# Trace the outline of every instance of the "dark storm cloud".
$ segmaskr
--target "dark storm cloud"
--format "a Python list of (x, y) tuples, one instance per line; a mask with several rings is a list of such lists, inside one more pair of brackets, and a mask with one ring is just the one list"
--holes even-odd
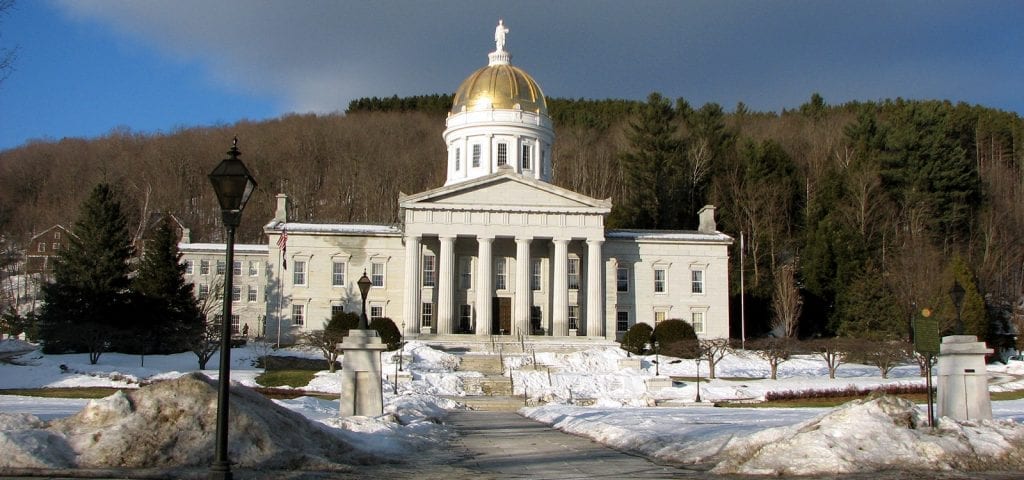
[(206, 65), (211, 79), (223, 88), (276, 96), (283, 111), (332, 111), (344, 108), (353, 97), (452, 92), (467, 74), (486, 64), (486, 53), (493, 49), (492, 32), (499, 17), (510, 27), (508, 44), (514, 63), (534, 75), (549, 96), (642, 98), (652, 91), (688, 98), (694, 105), (715, 100), (730, 109), (739, 100), (754, 108), (774, 110), (800, 105), (813, 92), (821, 92), (829, 102), (890, 97), (941, 98), (978, 102), (1019, 111), (1024, 104), (1020, 88), (1023, 9), (1020, 3), (926, 2), (730, 1), (556, 1), (497, 2), (387, 1), (203, 1), (145, 2), (97, 0), (63, 0), (58, 4), (72, 18), (111, 25), (129, 42), (140, 42), (174, 57)]

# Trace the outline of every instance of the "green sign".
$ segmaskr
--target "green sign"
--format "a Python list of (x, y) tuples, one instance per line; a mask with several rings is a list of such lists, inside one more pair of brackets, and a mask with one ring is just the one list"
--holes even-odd
[(916, 351), (922, 354), (930, 354), (937, 355), (940, 350), (940, 341), (938, 324), (938, 320), (931, 316), (931, 311), (926, 309), (915, 319), (914, 326), (914, 347)]

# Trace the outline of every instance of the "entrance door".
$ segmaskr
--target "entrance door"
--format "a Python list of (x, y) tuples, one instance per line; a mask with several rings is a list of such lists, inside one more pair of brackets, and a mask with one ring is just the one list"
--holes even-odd
[(494, 297), (492, 300), (492, 333), (507, 335), (511, 334), (511, 305), (512, 299), (507, 297)]

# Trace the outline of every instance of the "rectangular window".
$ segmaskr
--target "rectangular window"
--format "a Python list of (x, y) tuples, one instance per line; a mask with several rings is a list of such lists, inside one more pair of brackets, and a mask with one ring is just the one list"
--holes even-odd
[(241, 287), (239, 286), (233, 286), (232, 289), (232, 302), (239, 302), (241, 299)]
[(495, 277), (495, 290), (507, 290), (507, 264), (505, 258), (500, 258), (495, 261), (494, 269)]
[(304, 305), (292, 305), (292, 323), (299, 326), (304, 325)]
[(619, 266), (616, 270), (616, 288), (617, 292), (629, 292), (629, 271), (628, 267)]
[(542, 334), (542, 311), (540, 306), (530, 306), (530, 318), (531, 330), (532, 334)]
[(232, 270), (233, 275), (241, 275), (242, 273), (242, 262), (240, 261), (233, 261), (233, 272)]
[(57, 240), (61, 239), (61, 232), (59, 231), (55, 231), (54, 234), (54, 239), (58, 239)]
[(385, 263), (376, 262), (371, 264), (371, 279), (373, 287), (384, 287), (385, 283)]
[(423, 280), (423, 286), (430, 287), (434, 287), (436, 284), (436, 257), (432, 255), (423, 255), (423, 270), (422, 274)]
[(629, 328), (629, 315), (628, 311), (616, 311), (616, 331), (621, 332), (626, 332)]
[(240, 316), (233, 314), (231, 317), (231, 331), (232, 335), (238, 335), (240, 332)]
[(507, 143), (497, 143), (497, 166), (503, 166), (507, 164), (508, 155), (507, 148)]
[(467, 257), (460, 258), (460, 289), (467, 290), (472, 288), (472, 263), (471, 258)]
[(209, 295), (209, 284), (200, 284), (198, 289), (198, 293), (197, 298), (200, 300), (205, 300)]
[(37, 252), (41, 253), (45, 253), (46, 249), (46, 243), (44, 242), (40, 242), (37, 246)]
[(655, 326), (656, 326), (666, 319), (666, 312), (664, 311), (656, 311), (655, 314)]
[(654, 293), (666, 293), (666, 269), (659, 268), (654, 270)]
[(52, 243), (51, 246), (51, 250), (54, 251), (58, 251), (60, 248), (60, 244), (58, 243)]
[(702, 270), (692, 270), (691, 273), (691, 292), (694, 294), (704, 294), (704, 275)]
[(258, 274), (258, 261), (249, 261), (248, 268), (248, 274), (251, 276), (257, 276)]
[(257, 297), (258, 295), (256, 286), (252, 285), (248, 285), (247, 296), (247, 301), (250, 302), (255, 302), (257, 301)]
[(421, 327), (432, 327), (432, 303), (423, 303), (421, 310)]
[(332, 265), (332, 286), (341, 287), (345, 285), (345, 280), (346, 262), (341, 262), (335, 261)]
[(185, 260), (185, 273), (191, 275), (194, 273), (194, 265), (193, 261), (189, 260)]
[(704, 312), (691, 312), (691, 324), (693, 328), (695, 333), (700, 334), (704, 333)]
[(531, 169), (531, 145), (522, 145), (521, 160), (521, 166), (522, 170), (527, 170)]
[(461, 149), (457, 148), (456, 147), (455, 152), (454, 161), (455, 159), (454, 166), (456, 171), (460, 170), (460, 150)]
[(210, 271), (210, 264), (208, 260), (201, 260), (200, 263), (200, 274), (203, 275), (208, 275)]
[(332, 304), (331, 307), (331, 314), (332, 318), (333, 318), (338, 315), (345, 312), (344, 307), (343, 305), (337, 304)]
[(531, 267), (531, 290), (536, 291), (540, 291), (542, 288), (542, 263), (541, 259), (533, 259)]
[(226, 264), (225, 260), (217, 260), (216, 265), (216, 274), (220, 275), (224, 275), (226, 272)]
[(569, 258), (567, 267), (568, 277), (568, 289), (573, 290), (578, 290), (580, 286), (579, 279), (580, 259), (576, 258)]
[(578, 329), (579, 306), (575, 305), (568, 305), (568, 322), (570, 330), (574, 330)]
[(293, 261), (293, 285), (306, 285), (306, 261)]
[(480, 167), (481, 147), (478, 143), (472, 146), (472, 167)]
[(371, 305), (370, 310), (370, 320), (381, 318), (384, 316), (383, 311), (383, 306), (377, 305)]

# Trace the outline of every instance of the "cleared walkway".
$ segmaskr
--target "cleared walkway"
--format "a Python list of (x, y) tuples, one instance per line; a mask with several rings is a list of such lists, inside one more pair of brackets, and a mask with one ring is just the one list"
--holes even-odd
[(482, 478), (577, 479), (591, 478), (640, 479), (689, 478), (700, 477), (701, 473), (655, 464), (643, 458), (625, 454), (584, 438), (564, 433), (514, 413), (499, 412), (452, 411), (444, 422), (454, 428), (455, 432), (451, 448), (460, 458), (453, 466), (478, 473)]

